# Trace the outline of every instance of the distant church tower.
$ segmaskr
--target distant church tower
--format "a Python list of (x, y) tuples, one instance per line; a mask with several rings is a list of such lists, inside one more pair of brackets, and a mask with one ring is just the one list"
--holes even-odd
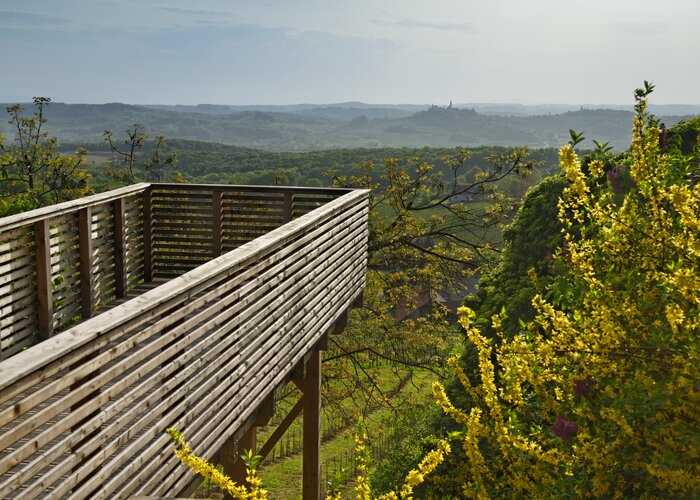
[(451, 99), (448, 107), (448, 109), (452, 109), (453, 106), (452, 101)]

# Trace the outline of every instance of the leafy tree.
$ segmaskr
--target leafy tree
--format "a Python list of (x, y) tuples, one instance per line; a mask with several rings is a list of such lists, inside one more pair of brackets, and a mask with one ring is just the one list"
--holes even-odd
[[(326, 399), (329, 407), (358, 391), (371, 399), (386, 400), (376, 382), (376, 375), (368, 366), (369, 361), (378, 360), (404, 367), (428, 369), (442, 375), (446, 358), (458, 348), (460, 338), (454, 321), (439, 301), (442, 296), (460, 293), (465, 280), (483, 266), (491, 265), (498, 253), (499, 227), (512, 215), (516, 201), (498, 194), (494, 186), (509, 175), (526, 174), (536, 163), (529, 159), (527, 149), (517, 149), (491, 158), (488, 166), (468, 184), (458, 182), (469, 153), (463, 149), (458, 157), (444, 159), (450, 170), (447, 176), (419, 158), (411, 158), (404, 164), (389, 158), (380, 168), (371, 162), (362, 165), (362, 176), (335, 175), (335, 185), (372, 188), (369, 218), (369, 269), (364, 306), (353, 311), (347, 329), (340, 335), (331, 337), (331, 347), (324, 364)], [(456, 198), (467, 193), (477, 193), (491, 199), (480, 203), (454, 203)], [(420, 314), (407, 314), (421, 307)]]
[(562, 242), (561, 225), (557, 217), (557, 201), (561, 195), (567, 180), (561, 175), (549, 177), (528, 191), (513, 223), (504, 230), (504, 249), (501, 260), (491, 271), (484, 274), (480, 280), (477, 293), (466, 298), (465, 304), (478, 312), (483, 328), (492, 337), (494, 332), (490, 328), (490, 318), (504, 310), (505, 317), (502, 322), (503, 332), (510, 337), (519, 330), (520, 320), (528, 321), (534, 318), (531, 302), (536, 293), (543, 288), (553, 275), (554, 271), (553, 255)]
[[(439, 383), (433, 389), (445, 413), (461, 425), (462, 453), (451, 465), (452, 492), (458, 491), (461, 496), (596, 496), (696, 497), (700, 492), (700, 467), (696, 451), (700, 448), (700, 372), (698, 336), (700, 329), (700, 188), (695, 181), (700, 150), (696, 145), (689, 156), (665, 146), (662, 128), (646, 113), (651, 84), (635, 92), (636, 110), (630, 154), (620, 160), (616, 168), (606, 173), (604, 162), (593, 159), (585, 169), (570, 144), (560, 152), (562, 169), (568, 181), (559, 203), (558, 217), (564, 229), (563, 243), (555, 258), (565, 269), (549, 288), (550, 297), (538, 293), (532, 301), (536, 316), (513, 335), (503, 335), (502, 315), (493, 315), (492, 328), (499, 334), (491, 340), (479, 330), (474, 312), (464, 307), (460, 319), (477, 358), (472, 374), (454, 361), (450, 362), (467, 392), (469, 403), (464, 411), (453, 404)], [(629, 183), (619, 184), (622, 173), (629, 175)]]
[(177, 163), (177, 156), (174, 152), (161, 157), (161, 149), (165, 140), (164, 136), (160, 135), (156, 137), (148, 152), (149, 157), (143, 161), (142, 157), (147, 153), (143, 151), (148, 139), (143, 124), (136, 123), (131, 129), (126, 130), (126, 136), (123, 142), (123, 150), (116, 146), (113, 140), (113, 132), (109, 130), (104, 131), (104, 139), (109, 144), (111, 152), (117, 157), (118, 161), (113, 162), (106, 167), (109, 177), (125, 185), (133, 184), (140, 181), (157, 182), (164, 182), (171, 181), (182, 182), (183, 180), (180, 174), (171, 175), (167, 173), (167, 169)]
[(74, 156), (57, 152), (58, 143), (56, 137), (49, 137), (44, 128), (46, 122), (45, 109), (51, 101), (46, 97), (34, 97), (35, 111), (31, 117), (24, 116), (22, 107), (18, 104), (6, 108), (10, 118), (9, 123), (15, 133), (15, 140), (8, 144), (0, 132), (0, 174), (2, 201), (0, 209), (5, 215), (83, 196), (88, 193), (88, 175), (80, 168), (85, 160), (86, 150), (79, 148)]

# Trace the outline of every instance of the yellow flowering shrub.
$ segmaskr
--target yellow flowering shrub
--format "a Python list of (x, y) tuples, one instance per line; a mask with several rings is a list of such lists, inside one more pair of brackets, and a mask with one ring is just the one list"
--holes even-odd
[[(360, 421), (359, 431), (355, 438), (355, 454), (357, 465), (357, 476), (355, 480), (355, 491), (357, 500), (370, 500), (374, 497), (378, 500), (411, 500), (413, 496), (413, 489), (424, 481), (425, 477), (432, 472), (443, 462), (446, 455), (450, 453), (450, 444), (445, 440), (441, 440), (435, 449), (427, 454), (416, 469), (411, 470), (406, 476), (404, 484), (398, 492), (393, 491), (379, 496), (373, 495), (370, 487), (367, 462), (367, 452), (365, 444), (367, 436)], [(240, 485), (236, 483), (214, 465), (194, 454), (181, 433), (177, 429), (172, 428), (165, 430), (177, 446), (173, 452), (182, 463), (236, 499), (243, 500), (263, 500), (268, 498), (268, 492), (262, 488), (262, 480), (257, 476), (254, 466), (247, 469), (246, 485)], [(340, 492), (332, 492), (327, 495), (326, 500), (339, 500), (343, 497)]]
[(174, 442), (176, 446), (174, 453), (179, 460), (189, 468), (220, 488), (223, 491), (231, 495), (234, 499), (243, 500), (263, 500), (268, 498), (268, 492), (262, 488), (261, 479), (257, 477), (255, 469), (251, 467), (247, 469), (246, 485), (240, 485), (234, 482), (230, 477), (218, 470), (216, 466), (194, 454), (181, 433), (177, 429), (171, 428), (166, 431)]
[[(514, 336), (498, 335), (489, 339), (477, 328), (474, 313), (466, 307), (459, 311), (461, 323), (478, 355), (474, 373), (467, 373), (455, 362), (451, 362), (468, 394), (471, 407), (463, 410), (454, 406), (440, 383), (434, 384), (434, 395), (446, 414), (462, 426), (462, 465), (449, 472), (459, 474), (460, 496), (481, 498), (497, 496), (700, 497), (700, 359), (697, 352), (700, 329), (700, 186), (697, 182), (698, 146), (690, 158), (665, 144), (664, 130), (647, 113), (648, 96), (654, 87), (645, 83), (645, 88), (637, 90), (632, 146), (622, 162), (606, 173), (601, 163), (593, 162), (585, 170), (572, 146), (561, 148), (560, 165), (569, 182), (558, 204), (565, 242), (557, 256), (567, 269), (547, 296), (537, 295), (532, 302), (537, 316)], [(493, 329), (498, 332), (502, 317), (493, 317)], [(574, 292), (564, 297), (555, 295), (563, 288)]]

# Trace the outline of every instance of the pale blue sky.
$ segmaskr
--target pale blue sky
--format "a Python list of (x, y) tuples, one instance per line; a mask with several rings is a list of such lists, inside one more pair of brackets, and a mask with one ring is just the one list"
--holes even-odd
[(110, 102), (166, 104), (263, 104), (326, 103), (356, 100), (374, 103), (514, 102), (529, 103), (631, 103), (631, 91), (646, 79), (656, 82), (655, 104), (699, 104), (700, 1), (694, 0), (432, 0), (198, 0), (0, 0), (0, 102), (29, 101), (34, 95), (51, 96), (54, 101), (99, 103)]

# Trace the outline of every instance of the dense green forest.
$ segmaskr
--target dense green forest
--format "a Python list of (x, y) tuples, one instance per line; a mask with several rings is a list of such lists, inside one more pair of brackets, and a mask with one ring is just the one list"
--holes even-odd
[[(459, 156), (460, 148), (370, 148), (336, 149), (296, 153), (267, 151), (236, 146), (179, 139), (166, 139), (161, 149), (163, 155), (175, 155), (178, 161), (167, 169), (170, 174), (178, 172), (189, 182), (200, 183), (253, 184), (267, 185), (276, 184), (310, 186), (330, 185), (333, 175), (357, 176), (362, 175), (361, 165), (370, 162), (380, 166), (388, 157), (404, 162), (416, 158), (433, 165), (448, 178), (452, 174), (446, 160)], [(511, 192), (522, 194), (528, 186), (557, 169), (557, 152), (552, 148), (531, 150), (530, 157), (539, 163), (531, 179), (504, 179), (504, 185), (508, 183)], [(105, 143), (83, 144), (89, 151), (85, 168), (90, 174), (95, 187), (108, 185), (111, 180), (107, 174), (106, 165), (116, 159)], [(487, 168), (489, 158), (508, 152), (510, 147), (490, 147), (468, 148), (469, 156), (459, 173), (461, 182), (466, 182), (479, 172)], [(68, 143), (61, 145), (60, 150), (68, 153), (76, 150), (81, 145)], [(152, 154), (152, 143), (148, 142), (140, 154), (145, 158)]]

